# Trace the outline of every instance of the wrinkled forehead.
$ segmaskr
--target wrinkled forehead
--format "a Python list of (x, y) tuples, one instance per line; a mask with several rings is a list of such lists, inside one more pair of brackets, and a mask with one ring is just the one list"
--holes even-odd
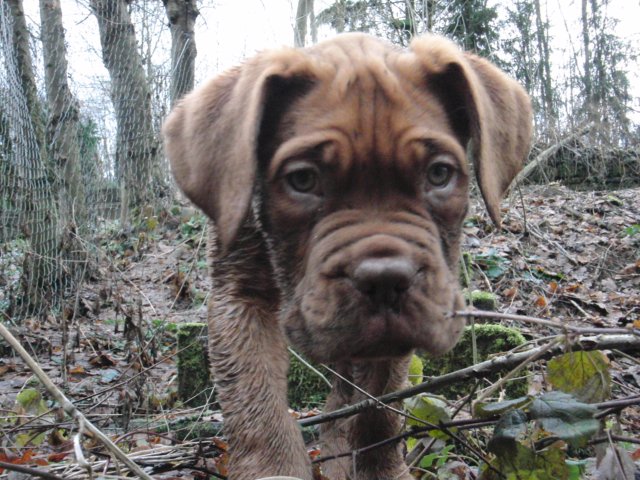
[(382, 162), (398, 162), (409, 155), (419, 145), (463, 155), (463, 148), (455, 137), (442, 101), (429, 88), (425, 74), (414, 55), (368, 38), (362, 38), (360, 42), (336, 42), (313, 54), (317, 56), (315, 79), (310, 89), (297, 100), (287, 116), (287, 132), (282, 145), (287, 151), (279, 153), (278, 157), (293, 156), (295, 149), (313, 148), (314, 142), (327, 144), (341, 151), (341, 157), (348, 157), (354, 162), (371, 162), (374, 158)]

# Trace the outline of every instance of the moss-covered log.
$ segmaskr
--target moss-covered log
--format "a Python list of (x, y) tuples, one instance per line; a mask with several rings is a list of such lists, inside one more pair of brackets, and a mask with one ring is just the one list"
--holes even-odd
[[(494, 324), (477, 324), (473, 327), (466, 327), (460, 340), (453, 350), (444, 356), (435, 358), (429, 357), (424, 359), (424, 376), (439, 376), (473, 365), (472, 346), (472, 328), (475, 328), (478, 357), (478, 361), (483, 361), (496, 354), (510, 350), (525, 343), (525, 339), (519, 331), (515, 329)], [(505, 391), (508, 398), (515, 398), (526, 395), (528, 387), (527, 379), (515, 379), (508, 382)], [(448, 398), (452, 398), (470, 393), (471, 386), (468, 381), (443, 388), (439, 393)], [(486, 377), (489, 381), (494, 382), (499, 379), (500, 373)]]
[(179, 325), (177, 332), (178, 348), (177, 361), (178, 383), (178, 398), (186, 404), (192, 406), (202, 406), (213, 400), (212, 385), (209, 370), (209, 364), (206, 345), (207, 325), (203, 323), (185, 323)]

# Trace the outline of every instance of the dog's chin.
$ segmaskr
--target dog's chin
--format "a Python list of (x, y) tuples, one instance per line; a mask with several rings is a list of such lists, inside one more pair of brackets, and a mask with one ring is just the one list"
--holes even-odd
[(389, 311), (343, 315), (337, 316), (326, 322), (319, 322), (313, 318), (308, 318), (297, 308), (283, 319), (284, 329), (292, 345), (312, 360), (325, 363), (347, 360), (358, 360), (390, 358), (403, 356), (415, 349), (427, 352), (434, 356), (440, 355), (450, 350), (456, 343), (462, 332), (465, 322), (463, 318), (450, 316), (457, 303), (452, 301), (451, 307), (446, 313), (422, 312), (421, 316), (402, 314)]

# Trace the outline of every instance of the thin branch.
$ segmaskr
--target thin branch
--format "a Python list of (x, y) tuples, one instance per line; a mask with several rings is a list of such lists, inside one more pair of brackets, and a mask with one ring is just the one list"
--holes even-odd
[(87, 419), (51, 380), (32, 357), (28, 353), (6, 327), (0, 321), (0, 334), (22, 358), (27, 365), (54, 398), (63, 408), (66, 413), (72, 417), (75, 421), (99, 440), (116, 458), (122, 462), (134, 473), (140, 478), (147, 480), (153, 479), (133, 461), (121, 450), (104, 434)]
[(591, 445), (602, 443), (609, 443), (610, 441), (621, 442), (636, 444), (640, 445), (640, 439), (636, 438), (616, 435), (607, 435), (609, 436), (595, 438), (587, 442)]
[(312, 365), (292, 348), (288, 346), (288, 351), (299, 361), (306, 367), (319, 377), (328, 387), (332, 387), (331, 382), (317, 369)]
[(454, 312), (452, 316), (487, 318), (503, 319), (535, 324), (549, 327), (559, 329), (565, 332), (571, 332), (584, 335), (597, 334), (623, 335), (630, 334), (640, 337), (640, 330), (624, 328), (609, 328), (579, 327), (570, 325), (563, 323), (536, 317), (505, 313), (494, 312), (478, 310), (463, 310)]
[[(475, 378), (481, 378), (491, 373), (512, 368), (532, 357), (538, 356), (542, 359), (548, 359), (568, 351), (585, 351), (618, 349), (622, 351), (640, 351), (640, 336), (628, 333), (624, 335), (600, 335), (578, 336), (574, 338), (566, 335), (565, 339), (568, 344), (561, 342), (551, 348), (546, 345), (521, 352), (510, 353), (506, 355), (495, 357), (489, 360), (437, 377), (433, 377), (422, 383), (403, 390), (380, 396), (374, 400), (368, 399), (340, 409), (313, 417), (305, 418), (298, 421), (301, 426), (307, 426), (319, 424), (351, 416), (383, 403), (388, 403), (411, 397), (420, 393), (431, 392), (454, 383), (458, 383)], [(547, 350), (540, 356), (540, 352)]]
[(59, 476), (53, 474), (42, 470), (16, 464), (0, 461), (0, 468), (7, 470), (25, 474), (30, 476), (37, 477), (45, 479), (54, 480), (63, 480), (63, 478)]
[[(423, 426), (413, 426), (406, 431), (394, 436), (352, 451), (344, 452), (328, 456), (322, 456), (314, 459), (312, 463), (320, 463), (344, 457), (361, 454), (374, 449), (403, 440), (410, 437), (419, 438), (429, 436), (431, 431), (438, 430), (447, 434), (456, 440), (461, 441), (460, 436), (452, 433), (452, 429), (467, 430), (486, 427), (494, 425), (499, 420), (500, 416), (496, 415), (488, 418), (472, 418), (460, 420), (453, 420), (440, 423), (434, 427), (433, 425)], [(619, 409), (625, 406), (635, 405), (640, 403), (640, 396), (633, 396), (627, 398), (606, 402), (591, 404), (598, 409), (603, 410), (594, 417), (599, 418), (601, 413), (610, 413), (612, 410), (604, 410), (611, 406), (614, 405)], [(640, 444), (640, 440), (620, 436), (610, 435), (610, 437), (601, 437), (596, 439), (592, 439), (589, 444), (601, 443), (610, 441), (610, 439), (615, 441), (635, 443)], [(466, 441), (462, 441), (463, 445), (471, 450), (474, 454), (478, 454), (474, 448), (470, 448)], [(483, 458), (481, 454), (479, 458)]]
[(540, 351), (535, 355), (527, 358), (522, 362), (516, 366), (505, 375), (497, 382), (492, 385), (481, 394), (475, 401), (475, 403), (480, 402), (492, 395), (496, 391), (501, 388), (504, 384), (516, 375), (517, 373), (528, 365), (536, 361), (554, 346), (558, 344), (560, 337), (555, 337), (552, 341), (540, 347)]

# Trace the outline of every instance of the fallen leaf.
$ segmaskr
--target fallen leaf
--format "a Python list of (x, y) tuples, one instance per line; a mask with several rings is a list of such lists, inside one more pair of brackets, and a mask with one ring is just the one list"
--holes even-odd
[(539, 308), (545, 308), (548, 304), (548, 303), (547, 299), (543, 296), (538, 296), (538, 297), (535, 302), (535, 305)]
[(518, 288), (516, 287), (512, 287), (505, 289), (502, 293), (503, 296), (507, 298), (513, 298), (517, 295), (518, 291)]
[(107, 354), (101, 352), (97, 355), (93, 356), (89, 359), (89, 363), (94, 366), (99, 367), (111, 367), (116, 365), (116, 362), (112, 358), (112, 357)]

